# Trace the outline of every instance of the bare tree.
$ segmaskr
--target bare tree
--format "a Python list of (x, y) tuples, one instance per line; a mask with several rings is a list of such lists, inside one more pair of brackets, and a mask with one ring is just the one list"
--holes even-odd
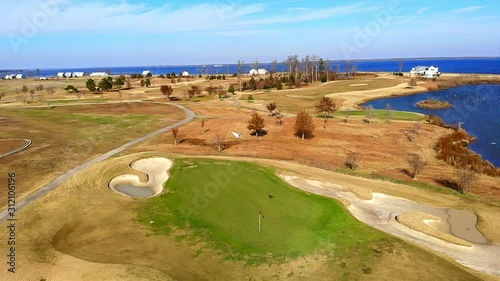
[(242, 61), (238, 60), (237, 63), (238, 78), (239, 90), (241, 93), (242, 89), (242, 79), (243, 69), (244, 61)]
[(266, 107), (272, 117), (273, 112), (276, 108), (277, 107), (275, 102), (274, 101), (266, 105)]
[(346, 124), (347, 122), (348, 124), (350, 114), (352, 110), (349, 108), (348, 109), (347, 108), (345, 112), (346, 118), (344, 119)]
[(55, 92), (55, 90), (51, 87), (46, 87), (45, 90), (48, 94), (52, 96)]
[(315, 105), (317, 112), (322, 113), (324, 114), (324, 118), (325, 122), (324, 128), (326, 129), (326, 123), (328, 114), (329, 114), (333, 113), (336, 109), (336, 105), (331, 98), (325, 96), (320, 100), (319, 104)]
[(356, 170), (358, 168), (359, 164), (360, 157), (359, 153), (351, 152), (349, 152), (344, 163), (346, 167), (347, 167), (352, 170)]
[(315, 126), (312, 117), (303, 110), (301, 110), (297, 115), (295, 125), (294, 123), (294, 128), (295, 136), (301, 137), (302, 141), (306, 138), (310, 138), (314, 137), (314, 132)]
[(416, 121), (413, 122), (414, 131), (416, 135), (420, 135), (421, 126), (420, 122), (416, 120)]
[(401, 60), (399, 60), (399, 72), (400, 74), (403, 70), (404, 62), (401, 58)]
[(272, 62), (272, 73), (277, 73), (278, 66), (278, 62), (275, 58)]
[(275, 116), (277, 120), (278, 125), (282, 125), (283, 123), (283, 119), (282, 121), (283, 116), (280, 111), (277, 111), (275, 114)]
[(5, 98), (5, 92), (1, 92), (0, 95), (0, 101), (4, 96)]
[(460, 190), (460, 192), (464, 194), (469, 192), (470, 189), (476, 184), (478, 180), (478, 176), (476, 172), (469, 167), (463, 167), (456, 170), (455, 174), (457, 178), (457, 185)]
[(255, 132), (255, 136), (257, 137), (260, 135), (259, 134), (265, 126), (264, 120), (255, 110), (252, 114), (252, 118), (251, 118), (248, 123), (247, 129)]
[(205, 91), (211, 95), (217, 91), (217, 87), (214, 87), (210, 84), (209, 86), (205, 88)]
[(392, 107), (388, 102), (385, 107), (386, 111), (386, 122), (390, 123), (392, 120), (393, 112)]
[(202, 134), (203, 134), (205, 130), (204, 131), (205, 123), (205, 119), (202, 119), (201, 122), (201, 130)]
[(216, 134), (214, 137), (214, 145), (217, 146), (219, 152), (221, 152), (225, 147), (225, 139), (223, 135), (221, 134)]
[(170, 99), (170, 98), (172, 94), (174, 89), (173, 89), (171, 85), (161, 85), (160, 87), (160, 91), (169, 101)]
[(366, 107), (366, 114), (369, 124), (372, 124), (372, 121), (375, 116), (375, 112), (373, 106), (372, 107), (371, 105)]
[(415, 88), (413, 87), (417, 86), (417, 82), (415, 78), (411, 78), (409, 82), (408, 83), (408, 87)]
[(258, 59), (254, 59), (256, 60), (252, 63), (253, 68), (256, 70), (260, 69), (259, 68), (259, 63)]
[(421, 171), (427, 164), (424, 160), (422, 156), (418, 154), (410, 154), (408, 161), (409, 166), (411, 175), (415, 181), (417, 178), (417, 176)]
[(174, 142), (174, 146), (178, 145), (177, 144), (177, 138), (179, 129), (178, 128), (174, 128), (172, 131), (172, 134)]

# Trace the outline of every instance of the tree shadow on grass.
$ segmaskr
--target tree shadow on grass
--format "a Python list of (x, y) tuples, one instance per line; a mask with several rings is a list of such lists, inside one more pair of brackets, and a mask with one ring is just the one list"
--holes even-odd
[(413, 175), (408, 169), (404, 168), (400, 168), (399, 170), (398, 168), (398, 171), (404, 174), (413, 179)]
[(462, 191), (458, 184), (455, 181), (441, 178), (436, 180), (435, 181), (435, 182), (441, 185), (454, 190), (458, 192), (462, 193)]

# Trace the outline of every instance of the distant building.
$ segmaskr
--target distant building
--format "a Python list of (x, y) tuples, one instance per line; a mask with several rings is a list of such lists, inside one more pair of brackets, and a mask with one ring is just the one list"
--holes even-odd
[(82, 77), (86, 74), (83, 72), (73, 72), (72, 75), (72, 77)]
[(88, 76), (95, 77), (103, 76), (107, 76), (109, 75), (105, 72), (94, 72), (92, 73)]
[(255, 70), (257, 69), (251, 69), (249, 73), (251, 75), (263, 75), (268, 74), (268, 71), (265, 69), (261, 69)]
[(12, 75), (8, 74), (6, 75), (5, 75), (4, 79), (9, 80), (13, 79), (12, 78)]
[(57, 77), (64, 78), (65, 76), (66, 75), (62, 72), (58, 72), (60, 73), (57, 73)]
[(14, 76), (16, 77), (14, 78), (18, 79), (22, 79), (23, 78), (23, 74), (18, 74)]
[(183, 71), (181, 74), (181, 76), (190, 76), (190, 73), (187, 71)]
[(412, 68), (409, 75), (422, 76), (425, 78), (434, 78), (438, 76), (440, 76), (439, 68), (432, 66), (429, 67), (425, 66), (419, 66)]
[(48, 78), (44, 76), (43, 77), (39, 77), (39, 80), (48, 80)]
[(69, 78), (73, 77), (72, 76), (72, 72), (66, 72), (65, 74), (64, 72), (64, 77)]
[(147, 70), (145, 70), (142, 72), (142, 76), (144, 76), (144, 77), (148, 75), (149, 74), (151, 74), (151, 71)]

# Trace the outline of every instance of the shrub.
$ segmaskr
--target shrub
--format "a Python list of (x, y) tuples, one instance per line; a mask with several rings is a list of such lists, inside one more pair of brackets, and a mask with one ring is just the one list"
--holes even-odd
[(352, 170), (356, 170), (358, 168), (359, 158), (360, 158), (358, 153), (353, 152), (349, 152), (344, 163), (345, 166)]

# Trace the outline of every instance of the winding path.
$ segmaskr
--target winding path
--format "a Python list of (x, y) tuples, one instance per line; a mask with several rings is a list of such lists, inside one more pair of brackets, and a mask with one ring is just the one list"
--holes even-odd
[[(174, 128), (188, 123), (195, 117), (195, 113), (189, 109), (181, 105), (171, 103), (157, 102), (160, 104), (165, 104), (175, 106), (183, 110), (186, 114), (185, 119), (139, 138), (131, 141), (123, 145), (86, 162), (72, 169), (61, 175), (46, 185), (21, 200), (16, 201), (16, 213), (20, 211), (30, 204), (42, 197), (59, 186), (71, 177), (82, 171), (88, 167), (102, 161), (107, 159), (112, 156), (123, 151), (128, 148), (141, 142), (166, 132)], [(0, 212), (0, 222), (4, 222), (8, 217), (8, 211), (6, 209)]]

